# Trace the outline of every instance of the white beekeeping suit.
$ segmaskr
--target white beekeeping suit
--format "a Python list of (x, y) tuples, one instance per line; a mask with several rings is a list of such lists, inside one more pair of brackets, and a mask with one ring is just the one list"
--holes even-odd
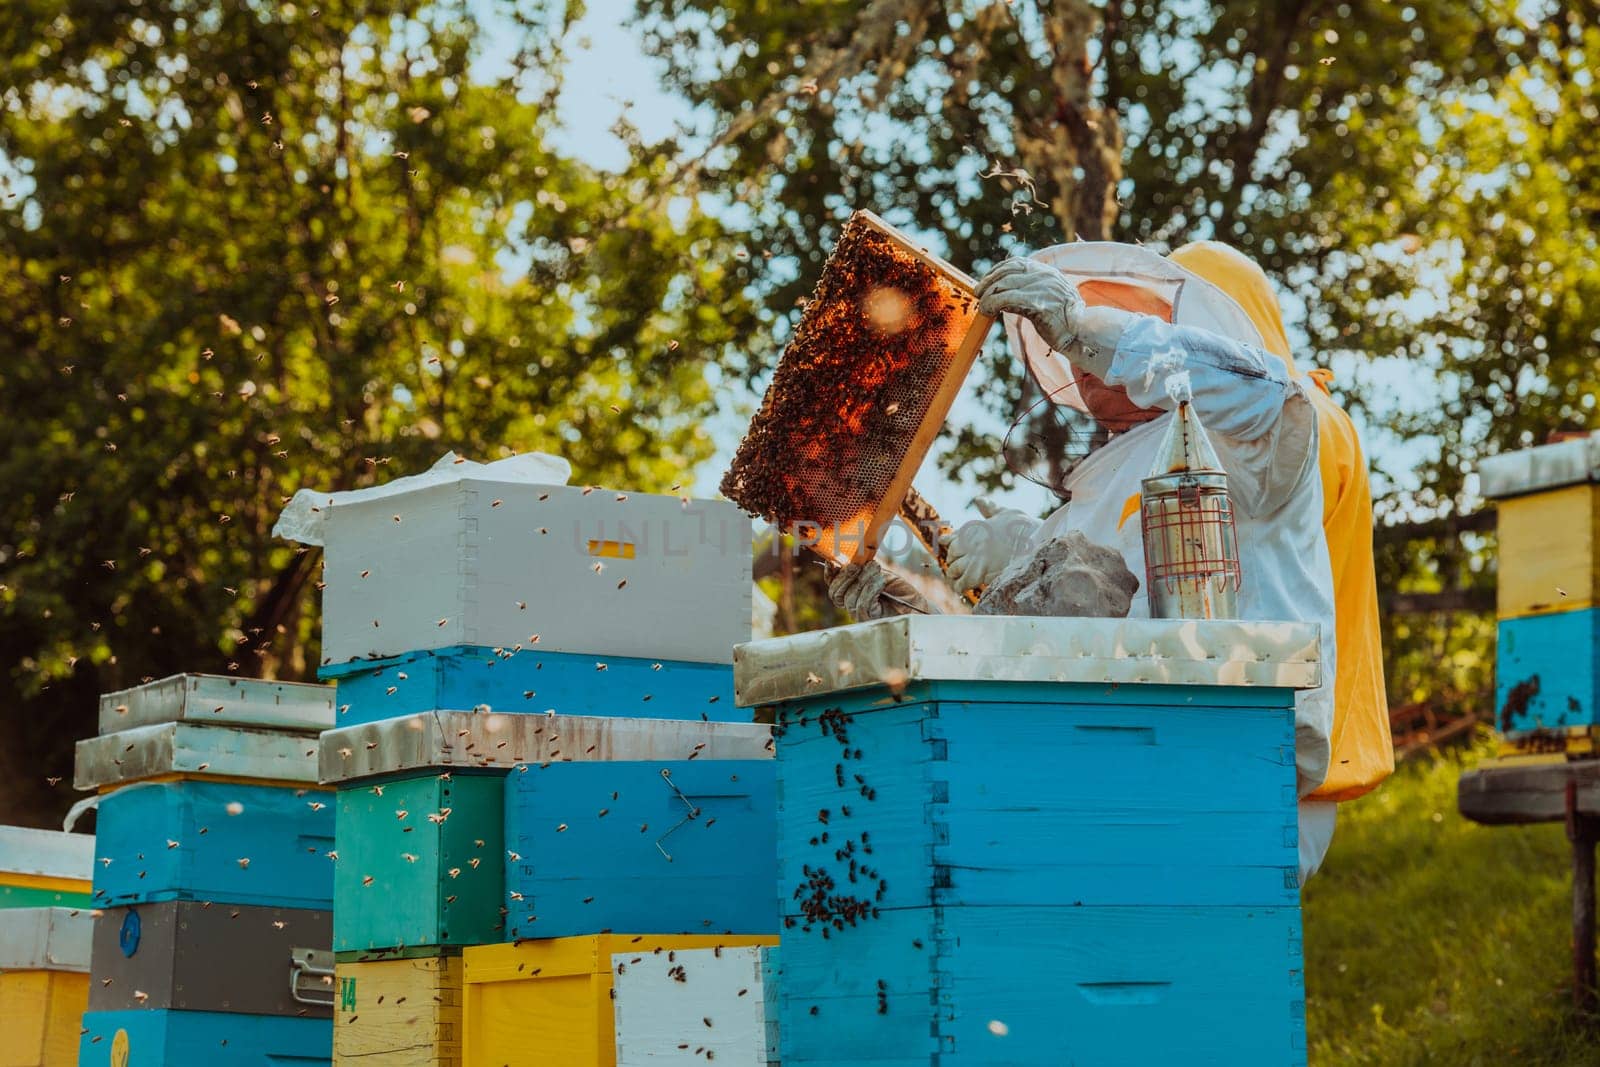
[[(1309, 621), (1320, 625), (1323, 684), (1296, 697), (1296, 765), (1300, 810), (1300, 882), (1317, 869), (1332, 836), (1334, 804), (1303, 799), (1321, 784), (1328, 770), (1336, 666), (1333, 580), (1322, 522), (1322, 484), (1318, 473), (1316, 415), (1300, 381), (1292, 378), (1282, 360), (1264, 351), (1259, 334), (1244, 311), (1219, 289), (1151, 252), (1134, 246), (1086, 242), (1049, 248), (1033, 256), (1034, 266), (1011, 267), (1012, 281), (986, 279), (980, 290), (990, 313), (1003, 311), (1011, 343), (1053, 399), (1095, 414), (1095, 391), (1123, 388), (1132, 407), (1161, 410), (1145, 416), (1076, 465), (1063, 485), (1071, 501), (1045, 520), (1033, 534), (1032, 547), (1073, 529), (1093, 542), (1120, 550), (1131, 572), (1145, 574), (1140, 523), (1128, 510), (1153, 462), (1178, 395), (1189, 395), (1227, 471), (1234, 504), (1242, 576), (1237, 605), (1242, 619)], [(1166, 318), (1108, 307), (1087, 307), (1071, 325), (1082, 344), (1069, 344), (1066, 357), (1044, 342), (1027, 315), (1048, 304), (1055, 281), (1036, 266), (1053, 267), (1094, 304), (1097, 294), (1138, 287), (1167, 309)], [(1137, 595), (1129, 615), (1148, 616), (1148, 600)]]

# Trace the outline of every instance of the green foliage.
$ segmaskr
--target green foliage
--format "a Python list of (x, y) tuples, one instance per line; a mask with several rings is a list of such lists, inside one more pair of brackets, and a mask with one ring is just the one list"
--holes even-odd
[(1463, 753), (1406, 764), (1379, 791), (1342, 808), (1326, 867), (1308, 883), (1304, 896), (1308, 1044), (1313, 1067), (1344, 1065), (1577, 1065), (1594, 1063), (1600, 1038), (1575, 1022), (1571, 1010), (1570, 851), (1560, 825), (1489, 828), (1467, 822), (1455, 810), (1459, 773), (1492, 752), (1488, 742)]
[(0, 20), (0, 321), (0, 649), (6, 710), (0, 773), (23, 797), (46, 773), (70, 776), (71, 739), (92, 731), (93, 694), (187, 669), (305, 677), (316, 660), (315, 557), (269, 537), (276, 511), (299, 486), (348, 489), (423, 470), (449, 448), (481, 460), (538, 448), (569, 456), (580, 480), (647, 490), (671, 487), (712, 448), (698, 421), (716, 402), (705, 372), (757, 325), (721, 225), (688, 205), (671, 220), (656, 198), (667, 160), (636, 142), (633, 162), (621, 173), (600, 173), (550, 150), (563, 24), (540, 3), (501, 3), (497, 35), (516, 27), (516, 49), (502, 68), (484, 67), (483, 3), (319, 0), (315, 7), (239, 0), (24, 0)]

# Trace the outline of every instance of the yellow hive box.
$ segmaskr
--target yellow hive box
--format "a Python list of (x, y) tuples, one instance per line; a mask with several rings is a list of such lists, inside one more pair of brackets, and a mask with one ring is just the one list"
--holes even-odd
[(1580, 484), (1498, 501), (1499, 564), (1497, 606), (1499, 618), (1506, 619), (1589, 608), (1600, 604), (1600, 569), (1597, 565), (1597, 541), (1600, 537), (1600, 485)]
[(76, 1067), (82, 1018), (88, 1004), (89, 976), (83, 973), (40, 970), (0, 972), (0, 1033), (7, 1035), (0, 1042), (0, 1067)]
[(336, 963), (333, 1063), (336, 1067), (381, 1063), (387, 1067), (460, 1067), (461, 1058), (462, 992), (462, 965), (459, 956), (394, 959)]
[(464, 965), (463, 1060), (466, 1067), (616, 1067), (612, 954), (644, 955), (690, 949), (777, 944), (778, 937), (605, 934), (467, 947), (461, 956)]

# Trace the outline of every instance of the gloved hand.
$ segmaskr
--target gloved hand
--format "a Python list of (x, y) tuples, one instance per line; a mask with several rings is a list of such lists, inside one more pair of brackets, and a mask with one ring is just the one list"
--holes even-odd
[(962, 592), (987, 586), (1016, 558), (1026, 550), (1041, 522), (1016, 509), (996, 507), (985, 498), (974, 502), (984, 518), (968, 522), (957, 530), (941, 538), (941, 544), (947, 547), (946, 577), (957, 590)]
[(1080, 319), (1086, 306), (1075, 285), (1061, 271), (1032, 259), (1014, 258), (1002, 261), (988, 272), (976, 287), (980, 313), (994, 317), (1006, 312), (1015, 313), (1029, 320), (1046, 343), (1057, 352), (1066, 353), (1080, 333)]
[[(888, 572), (875, 559), (863, 564), (849, 564), (838, 570), (829, 583), (828, 592), (832, 601), (859, 622), (910, 613), (931, 613), (926, 601), (909, 582)], [(890, 601), (884, 594), (895, 599)]]

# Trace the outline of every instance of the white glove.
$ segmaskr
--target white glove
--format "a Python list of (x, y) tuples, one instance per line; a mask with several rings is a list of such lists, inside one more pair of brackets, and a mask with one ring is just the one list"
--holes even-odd
[(1042, 521), (1011, 508), (996, 508), (985, 499), (974, 502), (985, 518), (966, 523), (958, 530), (941, 538), (941, 544), (947, 548), (946, 577), (957, 590), (962, 592), (987, 586), (1019, 555), (1025, 552)]
[(847, 612), (859, 622), (896, 615), (931, 612), (926, 601), (909, 582), (888, 572), (876, 560), (862, 564), (849, 564), (840, 569), (830, 582), (828, 592), (834, 604)]
[(980, 313), (993, 317), (1009, 312), (1022, 316), (1031, 322), (1043, 340), (1055, 351), (1066, 354), (1082, 329), (1080, 321), (1086, 306), (1075, 285), (1061, 271), (1032, 259), (1014, 258), (1002, 261), (988, 272), (976, 287)]

